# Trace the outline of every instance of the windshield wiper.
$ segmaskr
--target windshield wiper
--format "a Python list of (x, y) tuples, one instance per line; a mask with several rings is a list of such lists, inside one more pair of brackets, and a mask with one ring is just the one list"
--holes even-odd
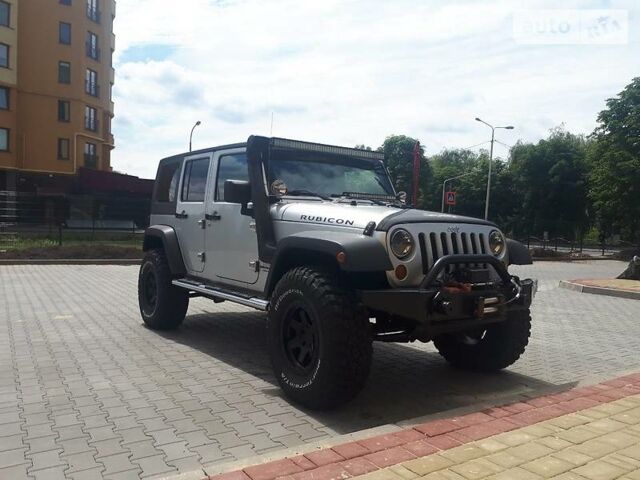
[(295, 196), (314, 196), (320, 198), (324, 200), (332, 200), (331, 197), (326, 196), (309, 190), (303, 189), (296, 189), (287, 192), (286, 195)]

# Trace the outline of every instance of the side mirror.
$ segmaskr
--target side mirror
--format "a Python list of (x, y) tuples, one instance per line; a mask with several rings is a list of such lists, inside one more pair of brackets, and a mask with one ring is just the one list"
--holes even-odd
[(246, 206), (251, 200), (251, 187), (249, 181), (235, 180), (226, 180), (224, 184), (224, 202), (240, 204)]

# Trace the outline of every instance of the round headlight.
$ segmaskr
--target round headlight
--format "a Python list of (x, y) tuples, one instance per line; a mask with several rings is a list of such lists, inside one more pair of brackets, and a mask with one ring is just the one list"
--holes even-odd
[(414, 247), (414, 240), (411, 234), (407, 231), (403, 229), (398, 229), (393, 232), (391, 237), (390, 246), (393, 253), (397, 258), (401, 259), (405, 258), (410, 255), (413, 251)]
[(500, 256), (503, 252), (505, 248), (505, 240), (503, 235), (497, 230), (492, 230), (489, 236), (489, 244), (491, 252), (494, 256)]

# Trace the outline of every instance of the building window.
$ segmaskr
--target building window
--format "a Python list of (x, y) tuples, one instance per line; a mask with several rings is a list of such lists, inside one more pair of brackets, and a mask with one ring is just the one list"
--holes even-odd
[(93, 143), (86, 143), (84, 147), (84, 166), (90, 168), (96, 168), (98, 163), (97, 149), (97, 145)]
[(70, 103), (69, 101), (59, 100), (58, 103), (58, 120), (64, 122), (69, 122), (70, 120)]
[(71, 63), (67, 62), (60, 61), (59, 64), (58, 75), (59, 83), (67, 84), (71, 84)]
[(7, 87), (0, 87), (0, 109), (4, 110), (8, 110), (10, 107), (10, 89)]
[(86, 47), (86, 55), (90, 58), (95, 59), (93, 60), (99, 61), (100, 57), (100, 51), (98, 45), (98, 36), (91, 32), (87, 32)]
[(98, 0), (87, 0), (86, 12), (89, 19), (97, 23), (100, 23), (100, 13), (98, 4)]
[(0, 25), (3, 26), (10, 27), (11, 11), (11, 5), (4, 1), (0, 1)]
[(85, 129), (96, 132), (98, 129), (97, 110), (94, 108), (86, 105), (85, 110)]
[(0, 67), (9, 68), (9, 52), (10, 48), (8, 44), (0, 43)]
[(0, 128), (0, 151), (5, 151), (3, 152), (9, 151), (9, 142), (10, 130), (6, 128)]
[(69, 45), (71, 44), (71, 24), (64, 22), (59, 22), (59, 43)]
[(69, 160), (70, 156), (70, 139), (66, 138), (59, 138), (58, 141), (57, 151), (58, 153), (58, 159), (63, 160)]
[(72, 5), (72, 0), (59, 0), (59, 3), (63, 5), (70, 5), (68, 6)]
[(99, 96), (98, 76), (97, 72), (87, 68), (85, 79), (85, 92), (90, 95), (97, 97)]

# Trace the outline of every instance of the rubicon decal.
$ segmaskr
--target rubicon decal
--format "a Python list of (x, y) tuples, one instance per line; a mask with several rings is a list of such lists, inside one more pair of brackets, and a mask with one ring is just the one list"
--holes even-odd
[(354, 220), (350, 220), (332, 217), (311, 216), (305, 215), (301, 215), (300, 220), (308, 222), (325, 223), (331, 224), (346, 225), (350, 226), (354, 225)]

